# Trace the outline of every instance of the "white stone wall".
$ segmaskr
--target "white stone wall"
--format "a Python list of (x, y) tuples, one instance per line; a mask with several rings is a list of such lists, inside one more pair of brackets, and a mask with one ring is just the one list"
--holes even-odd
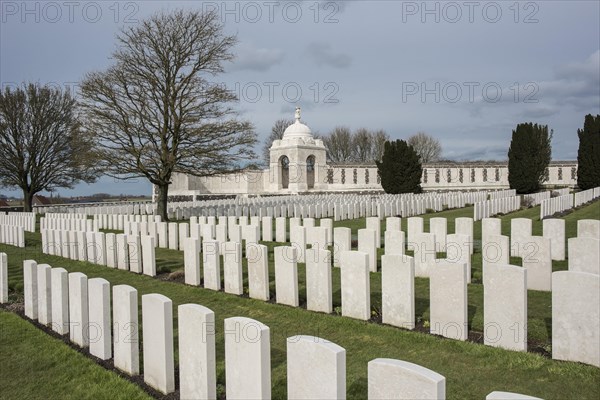
[[(382, 190), (376, 166), (370, 165), (329, 165), (317, 162), (315, 169), (315, 187), (311, 189), (306, 188), (305, 163), (291, 161), (313, 154), (309, 148), (295, 154), (289, 153), (290, 161), (290, 184), (287, 190), (281, 188), (281, 172), (277, 163), (273, 163), (269, 170), (246, 171), (241, 173), (219, 176), (201, 178), (176, 174), (169, 191), (169, 196), (212, 194), (252, 194), (320, 192)], [(489, 164), (485, 165), (479, 164), (465, 163), (463, 164), (432, 164), (424, 166), (421, 186), (425, 191), (442, 190), (496, 190), (509, 188), (507, 163)], [(577, 166), (576, 162), (558, 162), (550, 165), (548, 169), (548, 178), (543, 184), (548, 187), (561, 186), (574, 187), (577, 182), (576, 170)]]

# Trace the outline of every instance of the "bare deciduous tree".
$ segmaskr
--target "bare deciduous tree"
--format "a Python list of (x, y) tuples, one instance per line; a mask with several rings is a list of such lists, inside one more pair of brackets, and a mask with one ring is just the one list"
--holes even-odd
[(251, 123), (237, 119), (237, 113), (227, 104), (237, 99), (235, 94), (209, 79), (224, 71), (222, 63), (232, 60), (231, 48), (236, 42), (236, 37), (225, 35), (218, 14), (179, 10), (171, 13), (161, 12), (133, 27), (121, 31), (117, 38), (117, 47), (112, 56), (116, 63), (104, 71), (87, 74), (82, 84), (83, 107), (87, 117), (87, 126), (99, 139), (101, 157), (109, 175), (124, 179), (144, 176), (158, 188), (158, 213), (167, 221), (168, 188), (174, 172), (198, 176), (209, 176), (243, 170), (242, 162), (256, 158), (251, 147), (257, 142)]
[(407, 143), (414, 148), (417, 153), (420, 157), (421, 163), (427, 163), (434, 162), (439, 160), (442, 152), (441, 144), (438, 140), (423, 132), (418, 132), (418, 133), (408, 138)]
[(282, 139), (285, 129), (289, 126), (295, 122), (293, 120), (285, 119), (279, 119), (273, 124), (270, 134), (265, 141), (263, 148), (263, 159), (266, 166), (270, 165), (270, 148), (274, 140), (278, 140)]
[(351, 161), (353, 154), (353, 144), (352, 135), (349, 128), (339, 126), (341, 127), (335, 127), (331, 133), (323, 138), (324, 143), (328, 150), (328, 156), (331, 161), (336, 162), (344, 162)]
[(353, 136), (354, 161), (364, 163), (372, 161), (371, 156), (372, 156), (373, 140), (372, 134), (365, 128), (361, 128), (356, 130)]
[(372, 143), (373, 141), (371, 159), (374, 161), (381, 161), (383, 156), (385, 143), (390, 140), (389, 135), (383, 130), (376, 130), (372, 135)]
[(25, 211), (31, 211), (33, 196), (40, 191), (58, 188), (71, 188), (78, 182), (93, 182), (97, 178), (98, 170), (95, 166), (93, 141), (80, 129), (81, 125), (77, 116), (75, 100), (66, 92), (29, 83), (26, 87), (12, 90), (8, 87), (0, 95), (0, 186), (22, 188)]

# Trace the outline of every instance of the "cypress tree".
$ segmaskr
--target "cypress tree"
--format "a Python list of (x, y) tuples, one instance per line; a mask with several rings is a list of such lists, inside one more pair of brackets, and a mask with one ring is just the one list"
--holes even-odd
[(585, 190), (600, 186), (600, 115), (593, 116), (589, 114), (585, 116), (584, 129), (578, 129), (579, 145), (577, 161), (578, 161), (577, 182), (578, 186), (581, 190)]
[(516, 129), (512, 131), (512, 138), (508, 154), (508, 178), (511, 189), (515, 189), (519, 193), (532, 193), (539, 190), (545, 178), (545, 173), (551, 159), (551, 141), (552, 133), (549, 134), (547, 125), (541, 125), (530, 123), (517, 124)]
[(413, 147), (408, 145), (404, 140), (398, 140), (394, 141), (386, 141), (382, 160), (377, 162), (378, 173), (381, 179), (381, 183), (383, 188), (386, 193), (394, 194), (405, 193), (419, 193), (421, 190), (420, 181), (421, 183), (422, 167), (419, 157)]

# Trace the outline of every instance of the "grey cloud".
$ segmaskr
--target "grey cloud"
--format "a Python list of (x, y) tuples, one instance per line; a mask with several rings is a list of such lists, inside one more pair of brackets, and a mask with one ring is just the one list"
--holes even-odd
[(592, 106), (598, 107), (600, 103), (600, 50), (593, 53), (584, 62), (573, 62), (557, 67), (553, 78), (549, 80), (542, 80), (535, 82), (524, 83), (520, 85), (518, 102), (514, 99), (514, 87), (502, 87), (502, 98), (497, 102), (491, 102), (479, 95), (475, 100), (476, 107), (471, 111), (473, 115), (479, 115), (481, 106), (496, 106), (500, 104), (537, 104), (542, 103), (546, 105), (534, 108), (523, 113), (531, 112), (533, 116), (547, 116), (552, 115), (558, 110), (558, 106), (569, 106), (579, 111), (588, 109)]
[(583, 62), (575, 62), (560, 66), (556, 70), (556, 76), (561, 79), (572, 80), (576, 80), (583, 79), (589, 81), (600, 82), (600, 50), (598, 50), (591, 54), (588, 59)]
[(352, 64), (352, 59), (349, 55), (342, 53), (336, 53), (330, 44), (312, 42), (307, 47), (307, 51), (310, 57), (315, 61), (318, 66), (328, 66), (340, 69), (348, 68)]
[(284, 52), (279, 49), (257, 48), (250, 45), (245, 45), (237, 49), (235, 58), (232, 64), (229, 64), (228, 71), (242, 71), (246, 70), (264, 72), (268, 70), (273, 66), (279, 64), (284, 60), (285, 56)]
[(533, 119), (552, 116), (559, 113), (560, 111), (558, 107), (550, 106), (533, 106), (526, 109), (520, 114), (523, 118), (528, 119)]
[(484, 146), (480, 148), (474, 149), (467, 151), (459, 151), (449, 152), (447, 158), (458, 161), (486, 160), (493, 160), (502, 161), (507, 159), (508, 145), (503, 146)]

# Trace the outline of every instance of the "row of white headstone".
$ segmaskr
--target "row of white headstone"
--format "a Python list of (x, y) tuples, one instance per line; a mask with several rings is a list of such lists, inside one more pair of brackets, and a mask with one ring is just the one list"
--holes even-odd
[(508, 197), (512, 197), (516, 196), (516, 190), (514, 189), (508, 189), (506, 190), (501, 190), (490, 192), (489, 193), (489, 199), (492, 200)]
[(600, 187), (598, 187), (571, 194), (564, 194), (560, 196), (544, 200), (541, 202), (540, 213), (540, 219), (550, 216), (556, 213), (571, 209), (592, 201), (595, 199), (600, 198)]
[(23, 226), (3, 224), (0, 227), (0, 243), (7, 244), (23, 248), (25, 247), (25, 229)]
[[(461, 207), (486, 199), (489, 193), (495, 196), (505, 195), (499, 192), (478, 191), (480, 192), (457, 192), (390, 195), (382, 194), (327, 194), (296, 196), (281, 196), (246, 198), (240, 196), (234, 199), (202, 200), (183, 202), (169, 202), (168, 212), (171, 217), (177, 219), (188, 219), (191, 215), (218, 216), (271, 216), (275, 217), (284, 216), (309, 217), (334, 216), (335, 203), (339, 207), (363, 203), (370, 205), (370, 214), (382, 217), (396, 215), (408, 216), (417, 214), (416, 210), (423, 211), (428, 208), (441, 211), (443, 205), (453, 208)], [(108, 214), (131, 214), (140, 215), (156, 213), (156, 204), (148, 203), (137, 203), (133, 204), (108, 206), (88, 205), (60, 205), (38, 208), (36, 212), (61, 212), (82, 213), (87, 215)], [(313, 215), (309, 215), (311, 204), (313, 208)], [(338, 214), (343, 215), (345, 210), (339, 209)], [(327, 214), (323, 212), (323, 207), (327, 208)], [(317, 210), (321, 215), (316, 216)]]
[(99, 226), (93, 220), (82, 218), (57, 217), (52, 214), (46, 214), (44, 217), (40, 218), (40, 231), (42, 230), (55, 229), (62, 230), (99, 231)]
[(523, 202), (531, 206), (535, 206), (540, 204), (543, 200), (547, 200), (551, 197), (552, 191), (545, 191), (543, 192), (528, 194), (523, 195)]
[[(213, 241), (203, 243), (205, 287), (216, 290), (221, 289), (219, 252), (223, 249), (225, 282), (225, 291), (237, 294), (243, 293), (242, 283), (241, 243), (229, 242), (222, 245)], [(314, 245), (314, 249), (306, 250), (308, 307), (316, 311), (331, 312), (331, 278), (330, 253)], [(578, 225), (578, 237), (569, 239), (569, 271), (590, 273), (595, 275), (599, 274), (600, 220), (579, 220)], [(280, 247), (275, 250), (275, 262), (277, 302), (298, 306), (297, 288), (296, 251), (303, 247), (294, 242), (292, 247)], [(524, 289), (551, 290), (551, 265), (548, 239), (542, 239), (537, 251), (535, 262), (530, 262), (527, 255), (521, 254), (524, 259), (522, 271), (527, 271)], [(260, 245), (247, 246), (249, 271), (250, 297), (269, 300), (269, 285), (267, 247)], [(498, 219), (485, 219), (482, 226), (484, 249), (491, 243), (501, 249), (502, 257), (492, 259), (484, 256), (484, 284), (488, 279), (488, 272), (508, 263), (508, 237), (498, 235), (501, 226)], [(191, 237), (185, 251), (185, 269), (186, 283), (200, 285), (199, 242)], [(514, 241), (535, 242), (535, 237), (531, 237), (531, 219), (515, 219), (512, 224)], [(370, 286), (361, 281), (357, 288), (365, 287), (367, 292), (357, 298), (364, 299), (358, 311), (345, 311), (348, 307), (343, 307), (343, 314), (364, 319), (370, 318), (370, 308), (365, 301), (370, 298), (369, 292)], [(447, 260), (433, 260), (426, 274), (431, 277), (433, 282), (445, 263), (451, 260), (456, 264), (467, 266), (449, 255)], [(366, 231), (372, 244), (369, 248), (375, 250), (375, 229), (359, 230), (359, 249), (364, 248), (361, 241)], [(414, 321), (414, 305), (412, 313), (397, 326), (410, 327), (410, 320)], [(367, 256), (363, 268), (367, 273), (358, 275), (364, 277), (370, 270), (370, 254), (363, 252)], [(410, 302), (399, 307), (386, 308), (384, 303), (384, 320), (386, 320), (387, 309), (411, 309)], [(140, 265), (132, 263), (122, 269), (130, 268), (134, 272), (142, 272)], [(342, 284), (350, 282), (350, 293), (358, 292), (351, 280), (342, 278)], [(396, 247), (386, 242), (386, 253), (391, 257)], [(562, 229), (564, 238), (564, 220), (545, 220), (544, 233), (550, 222), (563, 222)], [(396, 232), (403, 238), (403, 232), (388, 230), (385, 235), (386, 239)], [(432, 319), (432, 329), (442, 326)], [(97, 242), (94, 237), (87, 242), (92, 242), (95, 251)], [(448, 249), (455, 248), (451, 239), (447, 244)], [(400, 255), (405, 247), (401, 243), (398, 247)], [(387, 222), (390, 228), (394, 228), (393, 219)], [(385, 275), (385, 258), (382, 258), (382, 267)], [(322, 236), (321, 243), (327, 243), (326, 235)], [(372, 221), (380, 225), (375, 217)], [(130, 247), (140, 246), (137, 242)], [(450, 333), (455, 337), (457, 330)], [(419, 246), (415, 246), (417, 256)], [(448, 330), (447, 325), (441, 333)], [(97, 261), (88, 257), (88, 261)], [(456, 328), (456, 321), (451, 328)], [(518, 244), (511, 249), (519, 248)]]
[(158, 215), (149, 215), (131, 214), (127, 215), (121, 214), (95, 214), (93, 217), (94, 223), (96, 223), (100, 229), (119, 230), (124, 230), (128, 223), (146, 223), (161, 222), (162, 218)]
[[(103, 360), (113, 359), (115, 367), (132, 376), (140, 374), (140, 359), (138, 305), (138, 291), (129, 285), (112, 286), (112, 316), (111, 311), (111, 284), (103, 278), (88, 279), (86, 275), (24, 260), (25, 315), (63, 335), (69, 334), (70, 340), (82, 348), (88, 348), (90, 354)], [(225, 374), (227, 398), (271, 398), (271, 329), (259, 321), (243, 317), (231, 317), (224, 320), (223, 332), (225, 345)], [(287, 338), (287, 391), (289, 399), (342, 399), (346, 397), (346, 350), (333, 342), (314, 336), (298, 335)], [(178, 305), (179, 389), (181, 399), (211, 399), (217, 396), (216, 351), (215, 345), (217, 332), (214, 311), (197, 304)], [(165, 394), (176, 391), (175, 371), (173, 305), (172, 300), (161, 294), (147, 294), (142, 296), (142, 337), (143, 375), (145, 383)], [(446, 395), (446, 380), (442, 375), (419, 365), (395, 359), (378, 358), (368, 362), (368, 399), (392, 398), (407, 399), (444, 399)], [(533, 398), (514, 393), (492, 392), (485, 399)], [(0, 254), (0, 265), (5, 265), (6, 257)]]
[(51, 212), (47, 212), (43, 215), (48, 219), (54, 219), (52, 218), (61, 219), (88, 219), (88, 215), (84, 213), (67, 213)]
[(519, 210), (521, 206), (521, 196), (512, 196), (510, 197), (504, 197), (488, 200), (474, 204), (474, 220), (476, 221), (501, 213), (505, 214), (514, 211)]
[(0, 225), (5, 225), (22, 227), (25, 231), (30, 232), (35, 232), (36, 218), (34, 213), (26, 212), (10, 212), (7, 214), (3, 212), (0, 212)]
[(574, 207), (577, 207), (581, 205), (589, 202), (595, 199), (600, 197), (600, 187), (594, 188), (578, 192), (574, 194)]
[(93, 203), (83, 204), (79, 203), (73, 204), (58, 204), (38, 206), (33, 206), (35, 214), (44, 214), (48, 213), (63, 214), (80, 214), (91, 215), (103, 213), (114, 214), (123, 214), (127, 215), (132, 214), (151, 215), (155, 213), (156, 209), (156, 205), (150, 201), (119, 201), (113, 203), (98, 205), (100, 203)]
[(151, 236), (130, 235), (99, 232), (42, 230), (42, 253), (80, 261), (84, 261), (100, 265), (152, 276), (156, 276), (155, 242)]
[(544, 200), (540, 203), (540, 219), (553, 215), (556, 213), (571, 209), (573, 208), (574, 200), (573, 194), (564, 195)]

